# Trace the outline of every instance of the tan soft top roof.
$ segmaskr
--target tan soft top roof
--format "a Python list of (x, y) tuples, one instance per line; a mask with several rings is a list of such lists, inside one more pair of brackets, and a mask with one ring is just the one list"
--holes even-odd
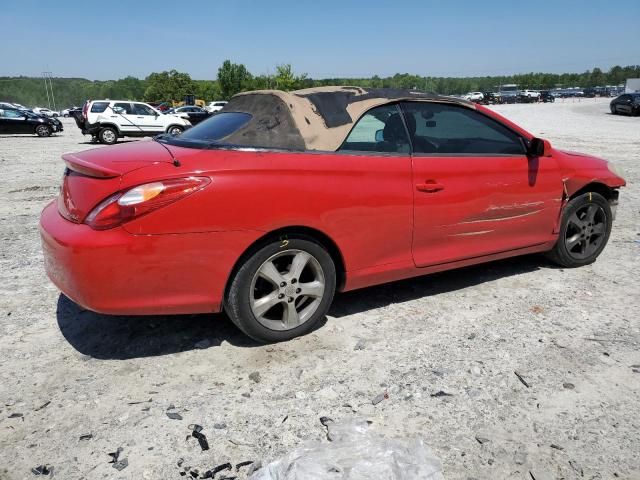
[(288, 92), (277, 90), (261, 90), (241, 93), (233, 97), (221, 112), (230, 112), (237, 111), (251, 113), (253, 117), (251, 121), (239, 131), (231, 135), (225, 142), (246, 146), (335, 151), (340, 147), (356, 121), (367, 111), (374, 107), (403, 100), (420, 101), (433, 101), (459, 104), (471, 108), (475, 108), (473, 103), (456, 98), (415, 91), (392, 89), (379, 89), (356, 87), (339, 87), (327, 86)]

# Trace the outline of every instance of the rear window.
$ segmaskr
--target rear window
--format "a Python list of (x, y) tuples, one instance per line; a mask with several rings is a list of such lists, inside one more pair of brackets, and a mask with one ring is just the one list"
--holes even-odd
[(94, 102), (91, 107), (91, 112), (94, 113), (102, 113), (105, 111), (109, 104), (109, 102)]
[(183, 140), (191, 140), (209, 143), (218, 141), (232, 134), (247, 124), (251, 120), (252, 115), (241, 112), (229, 112), (215, 115), (208, 119), (185, 131), (179, 138)]

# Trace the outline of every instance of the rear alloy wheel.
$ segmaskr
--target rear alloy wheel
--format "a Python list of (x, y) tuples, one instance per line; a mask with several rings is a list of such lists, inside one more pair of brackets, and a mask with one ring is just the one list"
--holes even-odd
[(38, 125), (35, 130), (35, 133), (40, 137), (47, 137), (51, 136), (52, 132), (52, 128), (47, 125)]
[(111, 145), (116, 143), (118, 138), (117, 133), (114, 128), (110, 127), (104, 127), (99, 131), (98, 136), (99, 141), (104, 144)]
[(608, 201), (600, 194), (593, 192), (587, 192), (569, 201), (565, 208), (563, 213), (559, 239), (553, 250), (549, 253), (549, 257), (554, 261), (564, 267), (577, 267), (593, 263), (605, 247), (611, 231), (612, 223), (612, 213)]
[(184, 128), (179, 126), (171, 126), (170, 128), (169, 126), (168, 133), (171, 135), (175, 135), (173, 136), (179, 135), (184, 132)]
[(254, 253), (239, 269), (232, 281), (225, 303), (225, 309), (233, 322), (246, 334), (255, 340), (265, 343), (283, 341), (308, 333), (323, 319), (330, 306), (334, 294), (336, 281), (335, 267), (330, 255), (323, 247), (311, 239), (295, 238), (270, 243)]

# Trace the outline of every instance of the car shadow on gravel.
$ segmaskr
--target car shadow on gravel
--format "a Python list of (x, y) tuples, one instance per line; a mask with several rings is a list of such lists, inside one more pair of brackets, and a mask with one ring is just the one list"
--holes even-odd
[[(104, 315), (86, 310), (61, 294), (57, 306), (57, 320), (61, 332), (70, 345), (79, 352), (97, 359), (121, 360), (166, 355), (201, 348), (215, 348), (224, 340), (237, 347), (249, 348), (262, 345), (247, 337), (235, 327), (225, 314), (142, 316), (126, 316)], [(558, 268), (538, 255), (530, 255), (428, 275), (336, 295), (328, 314), (333, 317), (340, 317), (441, 293), (455, 291), (497, 279), (534, 271), (542, 268)], [(325, 318), (316, 328), (321, 328), (326, 322)]]
[(79, 352), (97, 359), (106, 359), (121, 360), (165, 355), (202, 348), (216, 348), (223, 340), (233, 345), (243, 347), (254, 347), (259, 345), (239, 331), (224, 314), (137, 316), (104, 315), (89, 311), (79, 306), (62, 294), (58, 297), (57, 312), (57, 321), (61, 332), (70, 345)]
[(540, 255), (534, 254), (486, 263), (437, 273), (339, 294), (337, 294), (328, 313), (330, 316), (338, 318), (397, 303), (405, 302), (442, 293), (454, 291), (502, 278), (535, 271), (541, 268), (560, 268)]

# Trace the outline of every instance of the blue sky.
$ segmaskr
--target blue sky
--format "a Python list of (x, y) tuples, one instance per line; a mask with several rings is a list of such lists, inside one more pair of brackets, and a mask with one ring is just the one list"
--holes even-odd
[(606, 70), (614, 65), (640, 64), (640, 0), (592, 1), (457, 1), (315, 0), (226, 1), (184, 0), (110, 0), (106, 2), (93, 0), (17, 1), (0, 0), (0, 75), (37, 75), (46, 70), (57, 76), (70, 76), (94, 79), (113, 79), (131, 75), (143, 78), (151, 72), (173, 68), (188, 72), (194, 79), (213, 79), (223, 59), (244, 63), (253, 74), (272, 73), (276, 64), (291, 63), (296, 72), (305, 72), (313, 78), (334, 77), (384, 76), (404, 72), (435, 76), (499, 75), (533, 71), (578, 72), (598, 66)]

